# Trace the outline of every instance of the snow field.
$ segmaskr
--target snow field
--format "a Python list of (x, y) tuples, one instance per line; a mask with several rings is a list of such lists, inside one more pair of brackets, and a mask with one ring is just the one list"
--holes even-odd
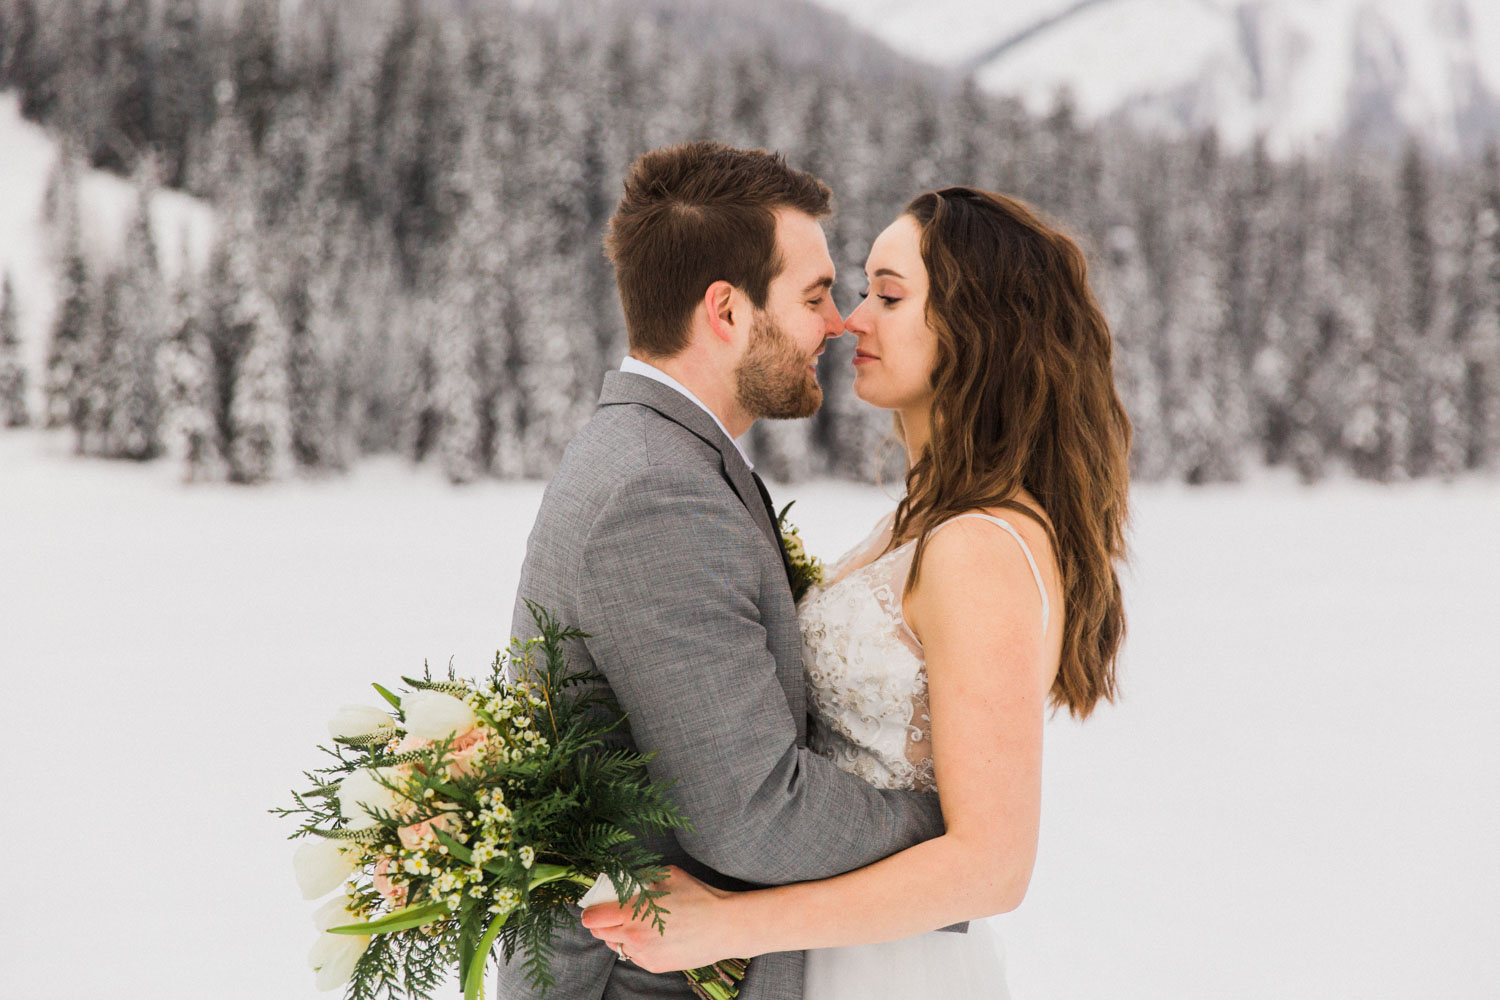
[[(1002, 922), (1016, 998), (1252, 998), (1491, 997), (1500, 992), (1497, 750), (1500, 643), (1491, 626), (1500, 586), (1500, 481), (1384, 488), (1338, 483), (1307, 491), (1273, 480), (1227, 489), (1141, 488), (1136, 495), (1123, 700), (1081, 725), (1059, 718), (1048, 726), (1042, 847), (1028, 900)], [(0, 820), (10, 876), (0, 923), (0, 995), (40, 1000), (312, 997), (310, 903), (299, 898), (290, 869), (290, 823), (266, 814), (315, 762), (326, 719), (341, 703), (380, 703), (368, 685), (433, 665), (477, 674), (507, 637), (515, 582), (541, 484), (484, 482), (460, 491), (397, 461), (361, 462), (347, 478), (256, 487), (179, 486), (168, 463), (141, 466), (70, 459), (65, 436), (29, 431), (0, 435), (0, 664), (13, 764)], [(774, 488), (816, 555), (835, 557), (894, 502), (870, 486), (816, 483)]]

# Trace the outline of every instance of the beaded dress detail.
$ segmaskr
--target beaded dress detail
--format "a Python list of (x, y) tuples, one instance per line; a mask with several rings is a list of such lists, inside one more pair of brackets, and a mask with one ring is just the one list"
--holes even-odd
[(809, 747), (876, 787), (930, 790), (934, 787), (927, 699), (927, 676), (921, 647), (905, 623), (901, 597), (915, 542), (909, 542), (872, 560), (889, 538), (893, 513), (879, 522), (873, 532), (831, 567), (827, 584), (810, 589), (798, 606), (810, 707)]

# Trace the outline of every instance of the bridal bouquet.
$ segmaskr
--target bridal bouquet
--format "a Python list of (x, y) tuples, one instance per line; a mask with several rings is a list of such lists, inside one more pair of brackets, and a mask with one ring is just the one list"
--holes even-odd
[[(587, 637), (529, 604), (542, 635), (497, 654), (488, 679), (480, 683), (460, 679), (402, 678), (410, 691), (401, 695), (374, 684), (391, 709), (346, 706), (330, 721), (332, 765), (304, 774), (313, 787), (293, 794), (295, 806), (270, 811), (302, 819), (292, 838), (307, 838), (293, 860), (303, 896), (313, 900), (342, 889), (313, 915), (320, 936), (310, 956), (321, 990), (347, 983), (346, 1000), (387, 997), (429, 998), (455, 966), (466, 1000), (478, 1000), (491, 950), (500, 943), (507, 963), (524, 946), (527, 978), (543, 992), (554, 982), (550, 967), (552, 933), (564, 922), (577, 919), (568, 908), (598, 883), (589, 903), (607, 891), (661, 928), (664, 913), (650, 884), (665, 875), (658, 858), (642, 848), (635, 834), (689, 826), (686, 820), (645, 774), (649, 755), (604, 748), (604, 739), (623, 719), (599, 711), (601, 700), (584, 682), (599, 676), (568, 671), (562, 652), (564, 641)], [(728, 959), (713, 967), (685, 972), (697, 995), (710, 1000), (731, 1000), (747, 964)]]

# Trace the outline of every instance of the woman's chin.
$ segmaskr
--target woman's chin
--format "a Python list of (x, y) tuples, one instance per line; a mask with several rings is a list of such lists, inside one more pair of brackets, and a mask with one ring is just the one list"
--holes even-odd
[(852, 387), (856, 397), (867, 404), (880, 409), (892, 409), (885, 400), (884, 396), (877, 389), (867, 386), (862, 386), (859, 378), (857, 375)]

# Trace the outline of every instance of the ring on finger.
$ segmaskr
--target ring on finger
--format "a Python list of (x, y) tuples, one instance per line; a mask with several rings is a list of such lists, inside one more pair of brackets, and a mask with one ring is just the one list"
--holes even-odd
[(619, 942), (616, 946), (615, 950), (619, 959), (628, 963), (631, 961), (624, 948), (623, 942)]

